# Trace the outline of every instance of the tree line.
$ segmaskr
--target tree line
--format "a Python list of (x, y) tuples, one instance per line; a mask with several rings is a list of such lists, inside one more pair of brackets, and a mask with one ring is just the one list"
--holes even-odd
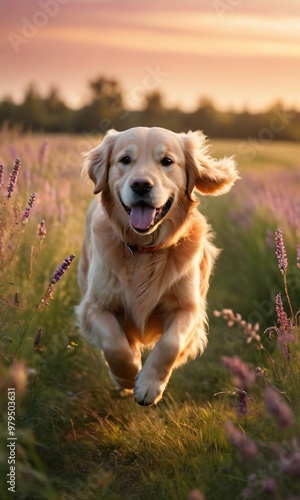
[(164, 98), (160, 91), (144, 92), (142, 109), (132, 110), (127, 108), (121, 84), (117, 80), (100, 77), (89, 82), (89, 97), (86, 103), (77, 109), (73, 109), (65, 103), (56, 87), (51, 87), (46, 95), (42, 96), (35, 85), (30, 85), (25, 92), (21, 103), (17, 103), (9, 96), (3, 98), (0, 102), (0, 125), (18, 126), (24, 131), (42, 132), (89, 133), (104, 133), (111, 128), (122, 130), (136, 126), (158, 126), (171, 129), (176, 132), (201, 129), (210, 137), (221, 138), (251, 138), (265, 142), (272, 140), (279, 140), (300, 141), (300, 112), (294, 109), (287, 109), (279, 102), (266, 111), (258, 113), (226, 111), (221, 111), (216, 108), (211, 100), (206, 98), (200, 100), (194, 111), (186, 113), (178, 108), (167, 108), (164, 103)]

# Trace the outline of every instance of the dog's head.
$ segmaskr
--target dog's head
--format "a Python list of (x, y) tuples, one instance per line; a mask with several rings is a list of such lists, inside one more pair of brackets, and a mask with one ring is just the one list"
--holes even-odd
[[(217, 195), (226, 193), (231, 188), (238, 176), (233, 158), (226, 158), (219, 160), (212, 159), (208, 153), (205, 136), (200, 132), (191, 132), (178, 134), (162, 128), (136, 127), (123, 132), (112, 130), (108, 132), (99, 146), (86, 154), (83, 170), (87, 173), (94, 183), (94, 195), (103, 191), (103, 202), (114, 206), (114, 212), (119, 214), (119, 222), (125, 227), (140, 235), (148, 235), (153, 233), (166, 221), (179, 219), (177, 212), (188, 214), (190, 207), (196, 202), (192, 192), (197, 191), (204, 195)], [(181, 209), (186, 206), (186, 210)]]

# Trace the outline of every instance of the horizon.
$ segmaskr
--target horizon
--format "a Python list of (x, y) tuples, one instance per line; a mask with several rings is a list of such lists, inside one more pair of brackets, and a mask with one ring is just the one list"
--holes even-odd
[[(164, 110), (175, 110), (180, 113), (187, 114), (195, 112), (199, 109), (203, 108), (207, 105), (211, 106), (218, 112), (226, 114), (226, 113), (239, 114), (247, 113), (253, 115), (263, 114), (276, 109), (288, 111), (300, 112), (300, 107), (286, 106), (283, 100), (279, 99), (269, 103), (264, 108), (258, 109), (250, 109), (246, 106), (239, 109), (235, 109), (230, 107), (226, 108), (221, 106), (219, 107), (213, 99), (208, 96), (202, 96), (195, 102), (195, 106), (186, 109), (178, 104), (177, 106), (166, 102), (165, 96), (158, 87), (157, 92), (161, 95), (162, 101), (162, 106)], [(19, 106), (24, 102), (25, 94), (31, 87), (42, 100), (47, 98), (51, 90), (57, 91), (59, 96), (64, 104), (73, 112), (78, 111), (91, 102), (92, 94), (84, 101), (76, 103), (68, 103), (62, 94), (60, 88), (51, 84), (42, 92), (37, 83), (35, 82), (30, 82), (23, 90), (22, 94), (19, 99), (13, 99), (14, 105)], [(146, 103), (141, 100), (140, 104), (136, 107), (132, 106), (124, 98), (124, 105), (122, 109), (132, 112), (144, 111)], [(0, 94), (0, 103), (10, 96), (4, 94), (2, 97)], [(112, 77), (120, 86), (121, 91), (123, 90), (122, 83)], [(105, 75), (99, 75), (98, 78), (106, 78)], [(87, 80), (86, 85), (86, 89), (89, 83)], [(147, 91), (145, 89), (145, 96), (147, 95)]]

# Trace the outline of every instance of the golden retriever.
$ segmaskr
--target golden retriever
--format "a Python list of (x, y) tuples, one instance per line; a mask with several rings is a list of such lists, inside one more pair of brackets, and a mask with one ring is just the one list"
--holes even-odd
[[(202, 353), (207, 343), (206, 297), (211, 271), (219, 251), (212, 243), (212, 233), (204, 217), (197, 209), (198, 202), (194, 192), (204, 195), (221, 195), (230, 189), (238, 177), (233, 158), (211, 159), (202, 132), (176, 133), (160, 128), (137, 127), (121, 132), (110, 130), (100, 145), (86, 155), (83, 170), (93, 180), (95, 197), (88, 210), (84, 240), (79, 269), (79, 282), (83, 296), (77, 311), (79, 326), (83, 335), (103, 351), (113, 381), (121, 388), (134, 390), (135, 401), (141, 405), (152, 405), (160, 400), (173, 369)], [(152, 349), (143, 367), (141, 363), (141, 350), (144, 345)]]

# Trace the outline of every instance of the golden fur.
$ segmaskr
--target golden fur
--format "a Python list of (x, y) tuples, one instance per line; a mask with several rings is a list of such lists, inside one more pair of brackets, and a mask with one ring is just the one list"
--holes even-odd
[[(114, 381), (120, 387), (134, 391), (135, 400), (142, 405), (151, 405), (159, 401), (174, 368), (202, 353), (207, 343), (206, 324), (206, 296), (214, 263), (219, 251), (212, 243), (212, 234), (206, 220), (197, 209), (197, 200), (193, 194), (196, 190), (204, 195), (217, 195), (225, 193), (231, 188), (238, 176), (233, 159), (228, 157), (218, 161), (211, 158), (205, 145), (205, 138), (201, 132), (178, 134), (159, 128), (136, 127), (123, 132), (109, 131), (100, 145), (86, 155), (83, 171), (94, 181), (94, 193), (99, 195), (92, 202), (88, 211), (82, 254), (79, 266), (79, 282), (83, 296), (76, 312), (82, 334), (102, 350)], [(141, 350), (144, 345), (152, 349), (143, 367), (141, 363)]]

